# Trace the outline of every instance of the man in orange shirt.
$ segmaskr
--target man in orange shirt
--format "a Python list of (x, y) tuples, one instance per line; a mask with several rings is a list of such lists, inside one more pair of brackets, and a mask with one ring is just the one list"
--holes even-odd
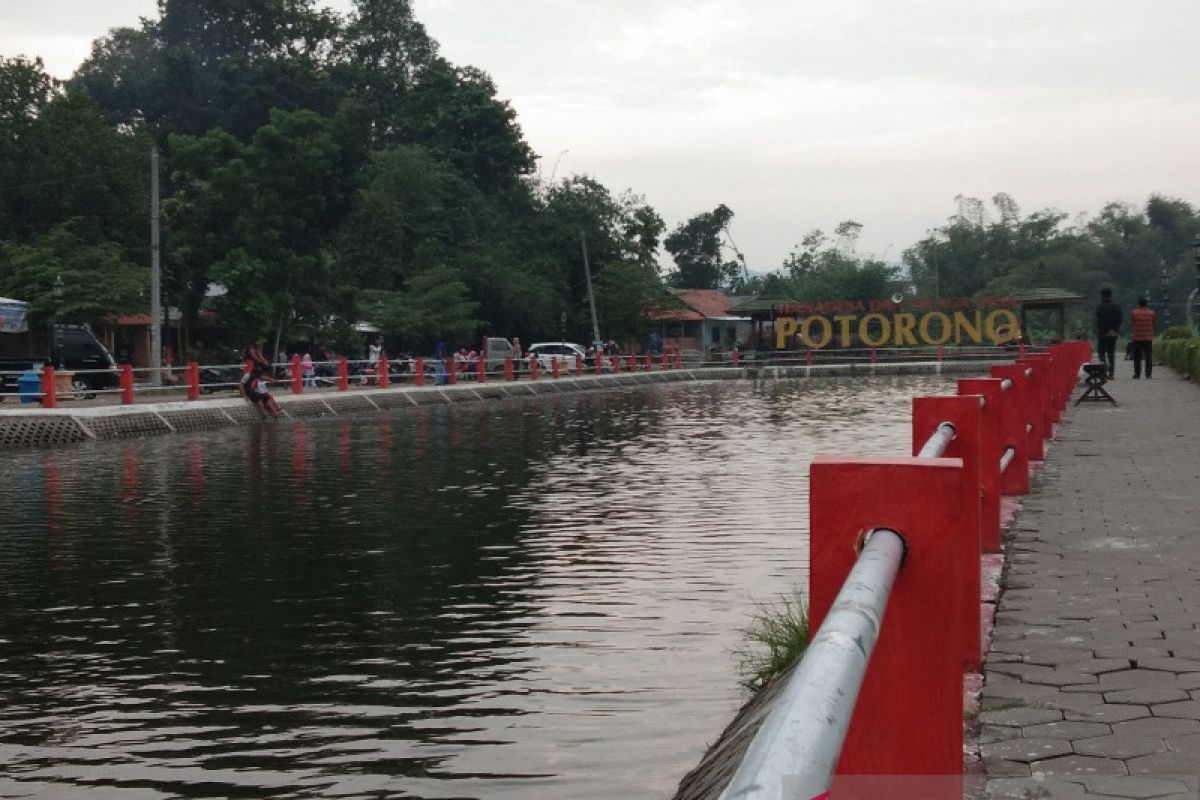
[(1156, 313), (1148, 307), (1148, 300), (1143, 297), (1138, 299), (1137, 306), (1131, 313), (1132, 338), (1134, 369), (1134, 379), (1139, 379), (1141, 375), (1142, 360), (1145, 359), (1145, 373), (1147, 380), (1152, 378), (1152, 348), (1156, 322)]

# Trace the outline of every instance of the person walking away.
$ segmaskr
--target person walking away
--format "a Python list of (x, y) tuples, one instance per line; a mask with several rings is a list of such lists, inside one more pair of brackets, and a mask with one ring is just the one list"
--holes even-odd
[(1108, 379), (1115, 379), (1115, 348), (1121, 325), (1123, 314), (1120, 306), (1113, 301), (1111, 288), (1106, 287), (1101, 289), (1101, 301), (1095, 309), (1095, 321), (1098, 355), (1100, 361), (1106, 365)]
[(1152, 349), (1157, 317), (1156, 312), (1149, 308), (1147, 298), (1141, 296), (1137, 302), (1137, 306), (1131, 313), (1131, 319), (1134, 371), (1134, 380), (1141, 377), (1143, 358), (1145, 362), (1145, 377), (1150, 380), (1152, 376)]

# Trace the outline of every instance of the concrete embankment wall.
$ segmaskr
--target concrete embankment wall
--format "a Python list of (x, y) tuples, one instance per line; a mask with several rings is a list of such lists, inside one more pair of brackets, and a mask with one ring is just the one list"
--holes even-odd
[[(600, 390), (658, 383), (719, 380), (778, 379), (982, 372), (998, 361), (951, 361), (901, 363), (723, 367), (612, 374), (512, 382), (499, 381), (423, 387), (363, 388), (344, 392), (324, 391), (298, 395), (282, 394), (277, 398), (286, 418), (295, 419), (365, 413), (427, 405)], [(114, 440), (173, 433), (214, 430), (259, 422), (258, 412), (240, 397), (191, 401), (88, 406), (65, 400), (59, 409), (45, 409), (35, 406), (0, 407), (0, 450), (61, 445), (92, 440)]]

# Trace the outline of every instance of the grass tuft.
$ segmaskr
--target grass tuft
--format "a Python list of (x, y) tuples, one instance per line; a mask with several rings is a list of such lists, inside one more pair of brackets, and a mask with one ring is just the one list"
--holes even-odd
[(803, 653), (809, 641), (809, 624), (807, 607), (799, 593), (791, 597), (782, 596), (776, 604), (756, 603), (749, 626), (742, 631), (744, 638), (742, 645), (733, 652), (738, 661), (739, 684), (752, 692), (759, 691), (794, 663)]

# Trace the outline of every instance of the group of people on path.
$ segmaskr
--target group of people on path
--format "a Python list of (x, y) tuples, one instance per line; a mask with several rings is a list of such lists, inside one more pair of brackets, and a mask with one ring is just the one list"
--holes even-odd
[[(1152, 379), (1153, 355), (1153, 343), (1158, 315), (1149, 306), (1147, 298), (1139, 297), (1137, 305), (1130, 314), (1131, 340), (1128, 354), (1134, 363), (1134, 379), (1141, 379), (1144, 361), (1146, 379)], [(1101, 290), (1101, 300), (1095, 311), (1095, 323), (1098, 357), (1107, 366), (1107, 379), (1115, 379), (1115, 359), (1116, 343), (1121, 331), (1124, 315), (1122, 308), (1112, 298), (1112, 290), (1106, 287)]]

